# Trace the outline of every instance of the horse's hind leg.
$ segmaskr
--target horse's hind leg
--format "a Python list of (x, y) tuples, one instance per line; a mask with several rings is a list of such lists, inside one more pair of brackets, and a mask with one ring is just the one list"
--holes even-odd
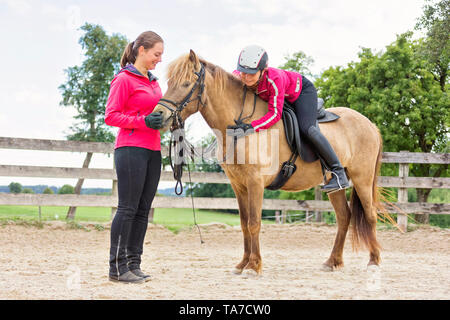
[(346, 237), (350, 221), (351, 215), (350, 209), (346, 199), (345, 190), (342, 190), (335, 192), (328, 195), (331, 202), (335, 210), (338, 229), (333, 248), (330, 256), (328, 260), (323, 264), (324, 270), (331, 271), (343, 267), (343, 250)]
[[(377, 212), (375, 207), (373, 204), (372, 185), (355, 185), (356, 190), (356, 194), (351, 195), (357, 199), (353, 200), (356, 201), (352, 209), (356, 215), (358, 211), (362, 214), (364, 214), (364, 219), (361, 219), (367, 227), (363, 231), (364, 233), (358, 238), (364, 238), (362, 239), (370, 252), (370, 258), (368, 266), (374, 265), (378, 266), (381, 260), (380, 255), (380, 246), (377, 240)], [(358, 210), (358, 206), (361, 208)]]
[[(375, 206), (373, 204), (373, 186), (371, 181), (367, 182), (363, 179), (359, 179), (358, 176), (351, 178), (354, 183), (354, 188), (352, 196), (352, 212), (355, 222), (351, 222), (356, 224), (356, 231), (358, 234), (358, 239), (353, 242), (362, 241), (366, 245), (370, 252), (370, 259), (368, 265), (379, 265), (380, 261), (380, 246), (376, 238), (376, 230), (377, 214)], [(358, 243), (354, 244), (358, 246)]]

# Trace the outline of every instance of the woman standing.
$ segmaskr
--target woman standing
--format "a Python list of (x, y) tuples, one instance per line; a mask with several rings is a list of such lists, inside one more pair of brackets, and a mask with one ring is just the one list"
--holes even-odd
[(109, 270), (109, 280), (127, 283), (140, 283), (150, 280), (150, 276), (143, 273), (140, 267), (144, 240), (148, 224), (148, 214), (158, 186), (161, 170), (160, 134), (158, 130), (162, 124), (162, 118), (160, 114), (150, 115), (162, 95), (157, 79), (151, 72), (161, 60), (164, 49), (164, 43), (161, 37), (152, 31), (146, 31), (139, 35), (137, 39), (127, 45), (121, 59), (121, 71), (112, 79), (105, 115), (105, 124), (120, 128), (116, 139), (114, 157), (117, 175), (118, 187), (118, 209), (111, 226)]

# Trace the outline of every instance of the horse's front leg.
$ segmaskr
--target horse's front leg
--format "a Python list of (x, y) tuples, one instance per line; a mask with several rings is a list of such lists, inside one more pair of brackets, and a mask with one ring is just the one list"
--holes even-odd
[(230, 183), (235, 193), (238, 202), (241, 227), (243, 233), (244, 247), (244, 254), (242, 259), (235, 267), (233, 273), (237, 274), (241, 274), (244, 269), (248, 264), (251, 251), (251, 244), (250, 233), (248, 227), (249, 210), (248, 209), (248, 196), (247, 189), (244, 187), (236, 185), (238, 184)]
[(259, 235), (261, 227), (262, 204), (263, 200), (264, 190), (263, 182), (259, 174), (257, 179), (249, 179), (248, 184), (248, 205), (249, 213), (248, 224), (248, 228), (250, 235), (251, 242), (250, 243), (251, 247), (251, 251), (248, 264), (246, 265), (245, 269), (250, 271), (251, 269), (250, 275), (254, 271), (256, 275), (260, 275), (262, 271), (262, 261), (260, 252), (260, 248)]

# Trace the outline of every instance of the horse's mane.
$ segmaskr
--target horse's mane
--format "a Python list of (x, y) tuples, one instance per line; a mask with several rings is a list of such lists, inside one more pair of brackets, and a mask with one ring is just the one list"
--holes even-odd
[[(189, 58), (189, 53), (180, 57), (169, 64), (167, 74), (167, 78), (170, 84), (175, 86), (179, 86), (187, 81), (192, 82), (196, 81), (197, 77), (194, 73), (192, 69), (192, 63)], [(236, 77), (232, 74), (226, 71), (222, 68), (205, 60), (200, 58), (200, 62), (204, 64), (207, 71), (213, 76), (215, 85), (217, 90), (223, 91), (227, 85), (231, 85), (238, 86), (242, 88), (243, 84), (241, 80)]]

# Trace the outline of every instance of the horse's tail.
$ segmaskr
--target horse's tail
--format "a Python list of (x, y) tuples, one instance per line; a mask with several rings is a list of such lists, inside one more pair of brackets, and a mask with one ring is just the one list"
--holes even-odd
[[(355, 187), (353, 187), (350, 203), (351, 211), (352, 237), (352, 243), (353, 249), (357, 250), (362, 243), (371, 252), (378, 251), (381, 247), (376, 238), (376, 228), (377, 214), (375, 210), (380, 210), (384, 212), (382, 203), (379, 200), (378, 178), (380, 171), (382, 160), (382, 153), (383, 145), (381, 136), (377, 128), (379, 140), (378, 153), (375, 168), (373, 175), (372, 188), (372, 202), (373, 212), (365, 212), (364, 208), (358, 195)], [(369, 223), (368, 217), (370, 221)]]

